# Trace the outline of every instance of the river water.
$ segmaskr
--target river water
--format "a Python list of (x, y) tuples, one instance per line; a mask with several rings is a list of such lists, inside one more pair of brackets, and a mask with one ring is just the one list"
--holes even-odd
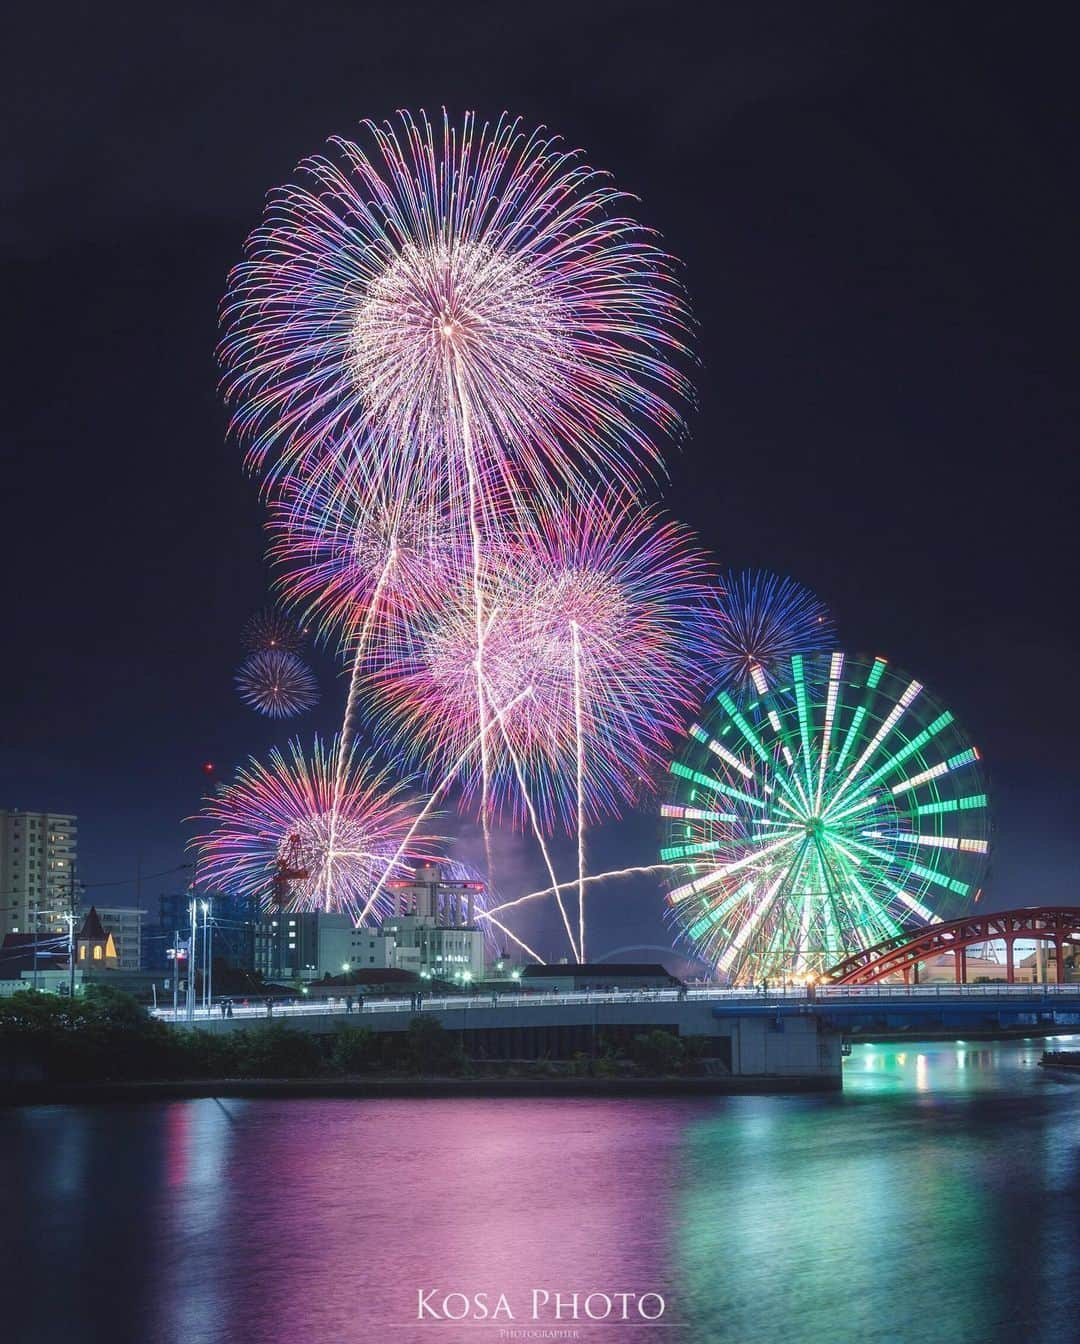
[[(0, 1337), (11, 1344), (109, 1340), (117, 1344), (278, 1344), (576, 1338), (598, 1344), (775, 1341), (1061, 1342), (1080, 1338), (1080, 1082), (1051, 1080), (1035, 1067), (1044, 1043), (859, 1045), (846, 1065), (843, 1096), (659, 1100), (201, 1101), (131, 1105), (11, 1109), (0, 1113)], [(430, 1309), (458, 1314), (482, 1292), (492, 1312), (502, 1292), (514, 1320), (416, 1320), (421, 1291)], [(624, 1324), (619, 1293), (660, 1294), (666, 1304), (658, 1322), (643, 1322), (630, 1298)], [(613, 1298), (608, 1320), (583, 1320), (585, 1294)]]

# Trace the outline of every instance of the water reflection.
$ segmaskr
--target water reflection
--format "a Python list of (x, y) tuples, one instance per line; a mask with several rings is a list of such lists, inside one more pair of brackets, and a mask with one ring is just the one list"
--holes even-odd
[(679, 1255), (694, 1338), (741, 1341), (774, 1332), (795, 1340), (928, 1341), (1046, 1340), (1073, 1336), (1080, 1299), (1080, 1222), (1072, 1195), (1080, 1165), (1080, 1088), (1052, 1083), (1035, 1068), (1043, 1044), (917, 1044), (856, 1046), (846, 1072), (844, 1097), (830, 1103), (772, 1100), (769, 1142), (761, 1145), (756, 1118), (766, 1099), (746, 1099), (690, 1126), (679, 1188)]
[[(416, 1325), (416, 1290), (506, 1293), (522, 1320), (531, 1289), (660, 1292), (669, 1300), (666, 1341), (927, 1341), (1055, 1340), (1073, 1337), (1080, 1307), (1080, 1219), (1073, 1194), (1080, 1171), (1080, 1087), (1046, 1078), (1036, 1066), (1043, 1044), (911, 1043), (855, 1046), (842, 1097), (658, 1101), (205, 1101), (140, 1107), (42, 1108), (0, 1113), (4, 1216), (0, 1221), (0, 1273), (5, 1285), (5, 1338), (71, 1344), (100, 1339), (190, 1342), (397, 1341), (499, 1338), (490, 1326)], [(648, 1339), (648, 1327), (581, 1326), (599, 1344)]]

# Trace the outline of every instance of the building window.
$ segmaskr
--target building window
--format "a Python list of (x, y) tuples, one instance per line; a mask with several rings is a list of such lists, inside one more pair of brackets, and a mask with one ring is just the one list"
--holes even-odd
[(79, 946), (79, 960), (85, 960), (87, 950), (85, 945)]
[(95, 944), (93, 950), (93, 956), (94, 960), (100, 960), (103, 956), (103, 947), (99, 944)]

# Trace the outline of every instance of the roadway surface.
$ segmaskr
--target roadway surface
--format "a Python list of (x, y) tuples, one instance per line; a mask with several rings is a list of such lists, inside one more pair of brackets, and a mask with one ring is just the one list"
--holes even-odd
[[(960, 985), (946, 983), (920, 986), (822, 986), (756, 990), (715, 987), (653, 990), (539, 992), (515, 991), (506, 993), (423, 997), (419, 1009), (409, 997), (366, 998), (362, 1008), (355, 1002), (350, 1013), (344, 997), (300, 997), (286, 1004), (275, 1000), (270, 1013), (262, 999), (245, 1001), (239, 996), (232, 996), (233, 1018), (262, 1019), (312, 1015), (341, 1015), (360, 1019), (369, 1014), (402, 1013), (493, 1008), (514, 1009), (602, 1004), (617, 1005), (710, 1001), (723, 1012), (802, 1012), (842, 1008), (851, 1009), (868, 1002), (892, 1010), (930, 1009), (934, 1004), (1019, 1012), (1042, 1011), (1080, 1011), (1080, 984), (1024, 984)], [(210, 1010), (200, 1005), (191, 1013), (181, 1005), (175, 1016), (171, 1007), (159, 1007), (151, 1011), (164, 1022), (195, 1021), (222, 1017), (220, 999)]]

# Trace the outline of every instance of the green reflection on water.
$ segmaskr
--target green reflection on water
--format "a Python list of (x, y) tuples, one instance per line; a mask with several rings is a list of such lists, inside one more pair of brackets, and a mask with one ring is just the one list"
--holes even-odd
[(911, 1043), (856, 1046), (845, 1068), (845, 1093), (838, 1098), (733, 1098), (688, 1126), (675, 1206), (674, 1245), (681, 1278), (678, 1313), (693, 1340), (979, 1341), (1074, 1338), (1080, 1303), (1080, 1235), (1073, 1194), (1080, 1169), (1080, 1086), (1051, 1081), (1036, 1067), (1044, 1042), (1022, 1043)]

